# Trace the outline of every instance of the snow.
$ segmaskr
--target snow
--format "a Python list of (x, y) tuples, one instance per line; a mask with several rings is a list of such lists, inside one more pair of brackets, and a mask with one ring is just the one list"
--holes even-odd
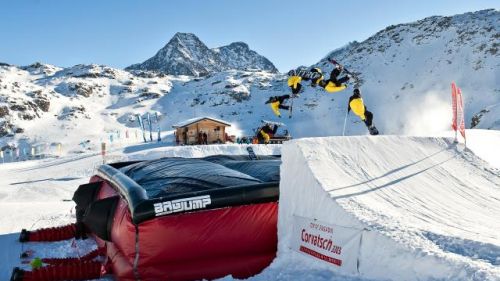
[[(491, 137), (487, 138), (483, 138), (479, 137), (474, 133), (477, 130), (469, 130), (466, 132), (473, 132), (468, 136), (469, 141), (469, 145), (473, 148), (474, 153), (480, 157), (485, 160), (498, 169), (500, 169), (500, 150), (498, 146), (500, 143), (500, 135), (496, 134), (491, 134)], [(493, 133), (493, 131), (484, 131), (489, 133)]]
[(204, 119), (209, 119), (215, 121), (219, 123), (225, 124), (230, 126), (230, 123), (227, 122), (219, 119), (210, 117), (202, 116), (203, 117), (198, 117), (189, 119), (179, 123), (178, 123), (172, 126), (175, 128), (182, 127), (184, 127), (193, 123), (195, 123)]
[[(282, 145), (251, 145), (257, 154), (282, 154), (279, 220), (279, 247), (277, 259), (260, 274), (248, 279), (252, 281), (276, 280), (333, 280), (354, 281), (383, 280), (442, 280), (499, 280), (500, 252), (500, 180), (498, 171), (483, 160), (497, 161), (495, 145), (500, 137), (500, 131), (467, 130), (469, 150), (464, 148), (463, 143), (453, 144), (453, 138), (389, 136), (370, 137), (364, 136), (296, 139)], [(42, 227), (63, 225), (74, 221), (74, 204), (69, 201), (78, 185), (85, 183), (102, 162), (102, 157), (94, 152), (75, 156), (11, 163), (0, 165), (0, 211), (9, 215), (0, 217), (0, 247), (4, 250), (0, 257), (0, 280), (8, 280), (13, 266), (20, 266), (19, 254), (22, 250), (33, 249), (38, 257), (73, 256), (92, 250), (95, 245), (88, 241), (80, 241), (77, 248), (68, 246), (68, 241), (52, 244), (29, 243), (22, 246), (17, 240), (20, 228), (34, 229)], [(365, 229), (360, 257), (360, 274), (340, 271), (328, 265), (289, 250), (293, 214), (312, 218), (338, 225)], [(108, 156), (108, 161), (143, 159), (154, 159), (167, 156), (196, 157), (219, 154), (246, 154), (246, 145), (220, 145), (171, 147), (161, 143), (124, 145), (113, 149)], [(219, 280), (228, 281), (235, 280), (229, 276)], [(478, 158), (479, 154), (487, 155), (485, 159)]]
[[(389, 278), (396, 280), (500, 280), (499, 256), (500, 252), (500, 173), (460, 144), (455, 144), (452, 138), (390, 136), (368, 137), (301, 138), (284, 144), (282, 151), (283, 159), (280, 189), (280, 200), (278, 234), (279, 240), (278, 259), (299, 259), (305, 267), (335, 271), (342, 270), (300, 255), (290, 250), (293, 234), (294, 216), (303, 216), (334, 225), (363, 230), (363, 236), (359, 253), (359, 275), (369, 278)], [(486, 141), (475, 143), (485, 147)]]
[[(357, 137), (299, 138), (341, 135), (350, 89), (333, 95), (304, 83), (305, 91), (294, 102), (294, 117), (283, 121), (295, 140), (284, 145), (253, 145), (256, 154), (283, 154), (279, 228), (279, 256), (264, 272), (249, 280), (430, 280), (500, 280), (500, 223), (499, 206), (500, 132), (491, 130), (467, 130), (467, 145), (452, 143), (453, 133), (448, 132), (451, 120), (450, 82), (455, 81), (464, 93), (466, 128), (477, 118), (477, 129), (500, 129), (499, 53), (493, 51), (499, 24), (500, 13), (494, 9), (450, 17), (432, 17), (417, 22), (389, 27), (363, 42), (350, 44), (328, 55), (348, 64), (350, 70), (361, 73), (363, 98), (382, 134), (395, 134), (399, 136), (366, 137), (366, 126), (352, 114), (347, 116), (346, 135)], [(108, 145), (107, 162), (165, 157), (199, 157), (218, 154), (247, 154), (245, 145), (222, 145), (173, 147), (172, 125), (209, 115), (227, 121), (238, 136), (252, 135), (262, 119), (277, 120), (265, 102), (270, 97), (289, 93), (285, 75), (262, 71), (227, 70), (199, 78), (139, 72), (132, 73), (100, 65), (78, 65), (66, 68), (37, 63), (26, 67), (0, 66), (0, 108), (7, 107), (10, 114), (0, 117), (0, 126), (12, 125), (9, 133), (21, 128), (23, 132), (0, 137), (0, 147), (8, 146), (21, 148), (50, 147), (45, 153), (60, 156), (55, 158), (0, 164), (0, 222), (0, 280), (8, 280), (12, 267), (21, 265), (18, 257), (22, 247), (16, 240), (21, 229), (63, 225), (74, 221), (72, 194), (79, 185), (85, 183), (101, 163), (100, 149), (102, 141)], [(363, 230), (363, 242), (360, 253), (360, 273), (344, 272), (289, 250), (293, 215), (316, 218), (327, 223)], [(162, 143), (144, 144), (134, 115), (161, 112)], [(52, 244), (29, 244), (39, 256), (74, 256), (94, 246), (85, 241), (76, 248), (69, 247), (67, 242)], [(187, 38), (183, 49), (188, 57), (197, 57), (196, 41)], [(48, 112), (34, 105), (39, 97), (50, 101)], [(317, 63), (327, 75), (332, 66), (323, 60)], [(239, 53), (229, 48), (225, 57), (236, 57)], [(12, 109), (12, 105), (26, 105), (26, 111)], [(2, 161), (11, 162), (12, 156), (6, 154)], [(242, 60), (238, 67), (244, 67), (250, 62)], [(25, 119), (26, 113), (35, 119)], [(228, 276), (220, 280), (234, 280)], [(222, 49), (211, 49), (219, 54)], [(204, 69), (193, 68), (196, 73)]]

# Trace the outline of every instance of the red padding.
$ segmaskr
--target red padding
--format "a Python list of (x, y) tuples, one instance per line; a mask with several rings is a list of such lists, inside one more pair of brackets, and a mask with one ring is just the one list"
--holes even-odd
[(68, 225), (59, 227), (45, 228), (33, 231), (28, 231), (28, 236), (26, 241), (30, 241), (32, 242), (36, 241), (39, 242), (41, 241), (48, 242), (65, 240), (76, 237), (76, 224), (70, 224)]
[(101, 270), (102, 265), (100, 262), (92, 261), (87, 261), (85, 262), (77, 262), (60, 265), (54, 265), (42, 267), (38, 269), (31, 271), (26, 271), (24, 272), (22, 281), (53, 281), (76, 280), (81, 280), (96, 279), (102, 277)]
[[(230, 274), (237, 278), (248, 278), (260, 272), (271, 263), (276, 254), (277, 246), (277, 218), (278, 202), (273, 202), (238, 206), (159, 217), (143, 222), (138, 226), (139, 236), (137, 273), (142, 281), (156, 281), (160, 280), (181, 281), (206, 279), (210, 280), (223, 277)], [(112, 242), (106, 242), (96, 237), (99, 246), (106, 245), (107, 253), (114, 277), (121, 281), (130, 281), (137, 280), (133, 270), (136, 257), (136, 226), (132, 223), (130, 213), (125, 200), (120, 200), (115, 212), (111, 234)], [(108, 182), (104, 182), (97, 197), (101, 199), (113, 196), (117, 193)], [(103, 180), (95, 176), (90, 181)]]

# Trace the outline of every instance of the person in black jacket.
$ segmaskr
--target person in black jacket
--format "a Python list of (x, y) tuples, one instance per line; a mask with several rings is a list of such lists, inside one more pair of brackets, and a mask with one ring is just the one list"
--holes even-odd
[(202, 144), (208, 145), (208, 136), (206, 132), (203, 132), (202, 137)]
[(352, 77), (348, 74), (340, 78), (338, 78), (342, 71), (343, 71), (343, 67), (339, 64), (335, 64), (333, 69), (330, 74), (330, 78), (327, 80), (323, 80), (319, 81), (319, 85), (324, 88), (328, 85), (329, 82), (332, 82), (336, 87), (340, 87), (344, 83), (348, 81), (348, 80)]
[(377, 135), (378, 131), (376, 127), (374, 126), (373, 121), (373, 116), (372, 112), (368, 111), (361, 96), (360, 91), (357, 87), (353, 91), (353, 95), (349, 98), (348, 107), (348, 112), (353, 111), (355, 115), (357, 115), (365, 124), (372, 135)]
[(260, 144), (268, 144), (270, 140), (271, 137), (276, 133), (278, 129), (278, 125), (275, 125), (267, 124), (265, 125), (259, 129), (257, 136), (258, 140)]
[(290, 106), (286, 105), (284, 105), (285, 100), (289, 99), (290, 97), (290, 95), (284, 95), (280, 96), (274, 96), (269, 98), (265, 103), (270, 105), (275, 115), (276, 115), (281, 118), (281, 114), (279, 110), (280, 109), (290, 110)]

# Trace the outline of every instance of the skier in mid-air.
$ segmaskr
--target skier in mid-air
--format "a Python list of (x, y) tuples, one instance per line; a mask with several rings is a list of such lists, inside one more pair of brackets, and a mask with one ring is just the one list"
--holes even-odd
[[(327, 80), (323, 80), (322, 78), (317, 82), (319, 86), (323, 87), (326, 91), (331, 92), (336, 92), (345, 89), (346, 87), (345, 82), (349, 81), (352, 76), (351, 74), (346, 71), (344, 71), (344, 67), (336, 62), (332, 60), (327, 60), (333, 64), (334, 64), (334, 67), (330, 74), (330, 78)], [(347, 74), (340, 78), (339, 77), (342, 72), (344, 72)]]
[(365, 106), (359, 89), (355, 88), (353, 91), (353, 95), (349, 98), (348, 107), (348, 113), (352, 110), (354, 114), (361, 118), (367, 127), (371, 135), (376, 135), (379, 133), (377, 129), (373, 123), (373, 116), (372, 112), (368, 111), (366, 106)]
[[(319, 84), (323, 84), (324, 81), (323, 80), (324, 77), (321, 69), (319, 68), (313, 68), (309, 71), (312, 73), (317, 73), (317, 77), (315, 78), (311, 78), (311, 82), (310, 86), (315, 87)], [(323, 85), (322, 87), (324, 87)]]
[(288, 105), (284, 105), (285, 100), (290, 99), (290, 95), (283, 95), (281, 96), (273, 96), (268, 99), (265, 103), (270, 105), (275, 115), (281, 118), (281, 114), (279, 110), (279, 109), (290, 110), (290, 106)]
[(288, 79), (287, 83), (288, 85), (291, 89), (294, 96), (298, 96), (302, 88), (301, 82), (302, 80), (302, 78), (296, 70), (290, 70), (288, 73), (289, 78)]
[(278, 125), (274, 124), (274, 125), (268, 123), (266, 124), (260, 128), (257, 134), (258, 143), (263, 144), (268, 144), (270, 141), (271, 136), (272, 136), (276, 133), (278, 129)]
[[(332, 93), (344, 90), (347, 86), (345, 83), (349, 81), (352, 77), (357, 81), (356, 77), (352, 73), (348, 71), (340, 64), (334, 60), (328, 59), (334, 66), (333, 70), (331, 71), (329, 79), (324, 80), (324, 76), (321, 69), (316, 67), (309, 70), (302, 69), (297, 71), (298, 70), (292, 70), (288, 72), (289, 77), (288, 80), (288, 85), (291, 89), (294, 96), (298, 96), (299, 93), (302, 88), (301, 82), (311, 80), (311, 86), (315, 87), (318, 85), (323, 88), (328, 92)], [(346, 75), (339, 77), (343, 72)]]

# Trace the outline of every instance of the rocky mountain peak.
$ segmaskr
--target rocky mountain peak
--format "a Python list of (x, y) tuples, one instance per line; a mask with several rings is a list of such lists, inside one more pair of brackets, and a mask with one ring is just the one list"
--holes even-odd
[(248, 44), (247, 44), (243, 42), (234, 42), (232, 43), (225, 47), (228, 47), (226, 48), (238, 49), (245, 50), (249, 50), (249, 48)]
[(163, 48), (158, 51), (156, 55), (142, 63), (129, 66), (125, 70), (144, 70), (157, 71), (169, 74), (176, 75), (203, 76), (212, 73), (230, 69), (243, 70), (250, 69), (265, 70), (273, 72), (277, 72), (277, 70), (269, 60), (255, 52), (251, 50), (247, 44), (243, 42), (236, 42), (229, 45), (218, 48), (210, 49), (195, 35), (191, 33), (183, 33), (177, 32)]
[(176, 40), (183, 42), (197, 41), (200, 42), (202, 41), (195, 35), (196, 34), (190, 33), (176, 32), (174, 35), (171, 39), (171, 41)]

